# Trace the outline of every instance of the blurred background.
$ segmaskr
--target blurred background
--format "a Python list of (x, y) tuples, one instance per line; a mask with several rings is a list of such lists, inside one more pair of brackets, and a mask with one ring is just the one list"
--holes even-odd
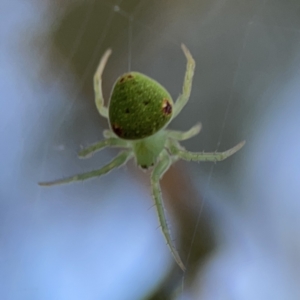
[[(300, 133), (300, 5), (298, 0), (165, 0), (106, 0), (72, 1), (0, 0), (0, 128), (2, 144), (0, 148), (0, 299), (102, 299), (177, 299), (232, 300), (300, 299)], [(140, 171), (133, 162), (99, 179), (51, 188), (40, 188), (37, 183), (100, 168), (119, 152), (115, 149), (106, 149), (86, 161), (77, 159), (78, 150), (101, 139), (103, 130), (108, 128), (107, 121), (99, 115), (95, 107), (92, 78), (100, 57), (111, 46), (113, 53), (104, 72), (103, 83), (104, 96), (107, 102), (113, 83), (119, 75), (130, 70), (142, 72), (154, 78), (166, 87), (175, 99), (181, 91), (186, 62), (180, 47), (181, 42), (188, 46), (197, 63), (190, 102), (171, 125), (171, 129), (186, 130), (201, 120), (203, 128), (199, 135), (182, 144), (191, 151), (223, 151), (246, 139), (246, 146), (231, 158), (217, 164), (207, 163), (178, 162), (163, 176), (162, 187), (171, 230), (187, 270), (184, 274), (175, 263), (161, 234), (151, 196), (149, 173)]]

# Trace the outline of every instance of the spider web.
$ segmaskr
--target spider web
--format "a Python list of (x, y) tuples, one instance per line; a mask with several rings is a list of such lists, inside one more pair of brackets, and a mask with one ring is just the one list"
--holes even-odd
[[(0, 299), (44, 299), (51, 294), (53, 299), (112, 299), (159, 299), (163, 297), (181, 299), (299, 299), (299, 287), (293, 283), (300, 273), (294, 266), (299, 262), (299, 194), (299, 121), (299, 75), (300, 7), (297, 1), (270, 0), (258, 1), (154, 1), (136, 0), (43, 2), (28, 1), (27, 5), (17, 0), (18, 6), (4, 0), (3, 28), (11, 28), (12, 35), (2, 29), (0, 33), (4, 41), (1, 77), (4, 107), (2, 111), (0, 130), (3, 135), (1, 180), (3, 256), (3, 288)], [(201, 120), (203, 128), (200, 135), (182, 144), (190, 151), (223, 151), (246, 139), (246, 147), (231, 158), (219, 164), (179, 162), (165, 175), (162, 184), (170, 227), (182, 258), (188, 268), (185, 274), (177, 269), (159, 230), (150, 192), (149, 176), (136, 169), (133, 163), (96, 180), (44, 190), (35, 185), (38, 181), (58, 178), (98, 168), (114, 157), (118, 151), (106, 150), (88, 160), (78, 160), (76, 154), (80, 147), (102, 139), (102, 131), (108, 127), (106, 120), (99, 116), (94, 106), (92, 76), (100, 57), (109, 46), (113, 54), (104, 72), (103, 85), (106, 101), (115, 78), (127, 70), (136, 70), (148, 75), (164, 85), (175, 99), (181, 91), (186, 62), (180, 47), (181, 42), (188, 47), (197, 62), (191, 97), (186, 107), (171, 125), (171, 129), (186, 130)], [(289, 153), (291, 158), (284, 159), (282, 153)]]

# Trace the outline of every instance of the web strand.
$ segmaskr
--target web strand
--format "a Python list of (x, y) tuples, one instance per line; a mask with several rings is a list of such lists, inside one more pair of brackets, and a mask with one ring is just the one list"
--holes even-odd
[[(236, 70), (234, 74), (231, 91), (228, 99), (225, 111), (221, 128), (216, 147), (216, 152), (217, 152), (221, 144), (225, 127), (228, 117), (233, 97), (234, 90), (238, 79), (242, 60), (251, 27), (258, 14), (263, 8), (268, 0), (264, 0), (261, 5), (248, 23), (245, 32), (242, 44), (241, 51), (239, 56)], [(207, 180), (207, 183), (205, 188), (203, 197), (199, 211), (197, 217), (195, 227), (193, 231), (192, 238), (187, 257), (186, 268), (188, 269), (190, 257), (191, 255), (193, 246), (195, 241), (196, 235), (200, 222), (201, 215), (203, 211), (205, 204), (207, 200), (208, 192), (211, 181), (214, 171), (215, 165), (213, 164), (210, 169)], [(182, 293), (184, 292), (185, 284), (185, 276), (183, 273), (182, 284)]]

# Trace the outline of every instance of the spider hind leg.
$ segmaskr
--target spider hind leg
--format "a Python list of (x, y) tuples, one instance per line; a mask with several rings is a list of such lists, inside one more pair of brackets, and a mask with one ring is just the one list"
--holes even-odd
[(184, 132), (182, 131), (168, 130), (168, 137), (175, 140), (180, 141), (186, 140), (191, 138), (198, 134), (201, 131), (202, 125), (203, 124), (199, 123), (195, 125), (187, 131)]
[(107, 107), (104, 106), (104, 100), (102, 90), (102, 75), (106, 64), (112, 52), (109, 48), (104, 54), (101, 59), (97, 69), (94, 75), (94, 80), (93, 78), (94, 83), (95, 99), (95, 103), (98, 111), (103, 117), (108, 118), (108, 111)]

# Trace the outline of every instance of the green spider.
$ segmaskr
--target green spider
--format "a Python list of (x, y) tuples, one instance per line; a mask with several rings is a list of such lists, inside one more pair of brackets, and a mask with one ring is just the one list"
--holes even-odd
[(159, 222), (164, 236), (174, 258), (181, 269), (185, 272), (185, 267), (178, 253), (172, 240), (166, 219), (160, 185), (159, 181), (172, 164), (180, 159), (191, 161), (221, 161), (232, 155), (242, 148), (245, 142), (241, 142), (234, 147), (224, 152), (201, 153), (193, 153), (184, 149), (179, 142), (190, 138), (198, 134), (202, 128), (200, 123), (185, 132), (170, 130), (166, 129), (167, 125), (177, 116), (189, 100), (195, 65), (195, 61), (186, 46), (182, 44), (182, 49), (187, 60), (187, 64), (182, 93), (174, 103), (166, 89), (157, 82), (147, 76), (137, 72), (131, 72), (124, 74), (118, 78), (114, 85), (110, 99), (109, 108), (105, 107), (102, 92), (102, 74), (111, 52), (109, 48), (101, 59), (94, 77), (95, 103), (100, 115), (108, 119), (110, 130), (105, 130), (103, 134), (105, 139), (82, 150), (78, 154), (80, 158), (86, 158), (106, 147), (117, 147), (125, 149), (106, 165), (100, 169), (53, 181), (38, 183), (42, 186), (50, 186), (84, 180), (103, 175), (125, 164), (134, 157), (138, 166), (144, 169), (153, 167), (151, 178), (152, 195), (156, 206)]

